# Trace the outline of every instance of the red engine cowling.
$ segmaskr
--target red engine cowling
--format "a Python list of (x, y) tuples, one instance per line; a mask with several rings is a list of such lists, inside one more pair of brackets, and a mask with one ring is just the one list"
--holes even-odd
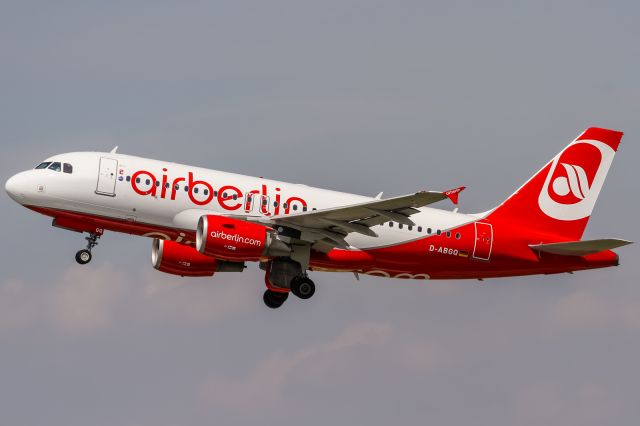
[(154, 268), (162, 272), (180, 276), (197, 277), (208, 277), (213, 276), (215, 272), (242, 272), (245, 264), (237, 262), (224, 262), (200, 253), (192, 247), (169, 241), (154, 239), (152, 247), (152, 261)]
[(288, 256), (292, 251), (287, 244), (277, 238), (277, 234), (270, 228), (261, 225), (226, 217), (214, 215), (201, 216), (198, 225), (196, 235), (196, 248), (202, 254), (220, 259), (235, 261), (256, 261), (262, 258), (269, 257)]

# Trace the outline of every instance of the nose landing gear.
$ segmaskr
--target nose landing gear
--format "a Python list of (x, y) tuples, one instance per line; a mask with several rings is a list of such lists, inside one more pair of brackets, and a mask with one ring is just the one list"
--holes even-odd
[(77, 252), (75, 258), (77, 262), (82, 265), (88, 264), (92, 259), (92, 249), (98, 245), (98, 239), (100, 238), (100, 234), (92, 233), (87, 237), (84, 238), (87, 240), (87, 245), (86, 249), (81, 250)]

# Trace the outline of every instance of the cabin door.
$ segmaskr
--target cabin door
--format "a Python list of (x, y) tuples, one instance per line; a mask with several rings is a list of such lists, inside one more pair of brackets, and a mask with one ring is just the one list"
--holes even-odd
[(492, 225), (487, 223), (477, 222), (473, 225), (475, 225), (475, 240), (474, 245), (473, 258), (489, 261), (492, 249), (493, 238), (493, 234)]
[(100, 160), (99, 171), (96, 194), (115, 197), (115, 190), (117, 175), (118, 160), (102, 157)]

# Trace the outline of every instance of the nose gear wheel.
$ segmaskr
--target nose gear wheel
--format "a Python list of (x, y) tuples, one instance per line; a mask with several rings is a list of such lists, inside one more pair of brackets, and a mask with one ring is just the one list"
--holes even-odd
[(85, 237), (85, 240), (87, 240), (87, 245), (86, 249), (82, 249), (76, 253), (75, 258), (78, 263), (82, 265), (88, 264), (92, 259), (92, 249), (98, 245), (98, 240), (101, 236), (95, 233), (91, 233), (88, 237)]

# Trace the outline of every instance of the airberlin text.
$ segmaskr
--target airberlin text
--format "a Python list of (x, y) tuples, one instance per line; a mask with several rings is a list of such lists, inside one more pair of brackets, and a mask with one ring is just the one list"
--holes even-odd
[(228, 234), (224, 232), (218, 231), (214, 231), (210, 233), (212, 238), (220, 239), (222, 240), (245, 244), (246, 245), (257, 246), (259, 247), (263, 245), (263, 242), (257, 239), (248, 238), (237, 234)]
[(234, 185), (224, 185), (215, 190), (212, 184), (204, 180), (197, 180), (194, 176), (193, 172), (189, 172), (187, 177), (178, 177), (171, 180), (167, 175), (167, 168), (162, 168), (163, 174), (160, 181), (152, 172), (144, 170), (136, 171), (131, 177), (131, 185), (134, 192), (142, 196), (151, 196), (156, 198), (176, 200), (180, 189), (187, 188), (186, 194), (191, 202), (198, 206), (207, 206), (215, 200), (224, 210), (233, 211), (244, 210), (247, 214), (254, 210), (254, 205), (258, 205), (259, 212), (266, 216), (282, 214), (288, 214), (295, 204), (302, 210), (306, 210), (307, 202), (302, 198), (295, 196), (288, 197), (283, 203), (283, 195), (280, 188), (273, 188), (274, 194), (270, 193), (267, 185), (262, 184), (260, 189), (255, 189), (244, 192)]

